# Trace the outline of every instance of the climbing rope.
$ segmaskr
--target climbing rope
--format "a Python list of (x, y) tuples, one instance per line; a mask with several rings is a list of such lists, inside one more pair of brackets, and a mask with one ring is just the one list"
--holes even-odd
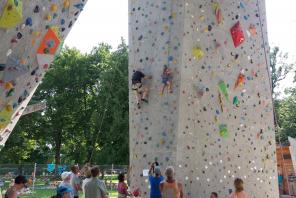
[[(95, 145), (98, 140), (103, 124), (105, 118), (109, 103), (111, 96), (112, 91), (111, 91), (110, 91), (104, 106), (104, 110), (102, 118), (100, 124), (99, 129), (94, 142), (93, 141), (93, 146), (90, 157), (89, 162), (91, 163), (94, 153), (95, 149)], [(111, 89), (109, 90), (113, 90), (112, 89), (113, 82), (115, 78), (114, 79), (115, 74), (112, 79), (109, 87)]]

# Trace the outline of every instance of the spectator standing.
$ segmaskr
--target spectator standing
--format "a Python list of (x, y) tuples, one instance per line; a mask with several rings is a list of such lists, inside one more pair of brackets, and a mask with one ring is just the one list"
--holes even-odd
[(91, 174), (92, 176), (90, 180), (85, 183), (84, 188), (84, 193), (85, 198), (108, 198), (108, 193), (106, 189), (105, 183), (102, 181), (98, 179), (99, 174), (100, 172), (98, 167), (93, 167), (91, 170)]
[(150, 190), (150, 198), (161, 198), (160, 185), (160, 184), (164, 179), (164, 178), (161, 174), (161, 172), (160, 167), (159, 167), (157, 162), (153, 162), (151, 166), (149, 172), (149, 176)]
[(68, 197), (66, 198), (74, 198), (74, 194), (72, 186), (70, 182), (71, 178), (71, 172), (63, 172), (61, 175), (62, 181), (59, 186), (60, 187), (65, 187), (70, 189), (72, 191), (68, 193)]
[(71, 183), (73, 189), (74, 197), (75, 198), (79, 198), (79, 191), (82, 191), (81, 183), (81, 179), (79, 177), (79, 167), (76, 165), (75, 165), (71, 167), (71, 173), (72, 171), (70, 183)]
[(248, 198), (247, 194), (244, 190), (244, 186), (243, 186), (244, 184), (242, 179), (238, 178), (236, 178), (234, 182), (235, 192), (232, 193), (230, 197), (231, 198)]
[(82, 188), (84, 194), (85, 192), (85, 188), (84, 188), (86, 183), (91, 180), (92, 175), (91, 174), (91, 168), (89, 167), (88, 166), (88, 170), (85, 170), (84, 173), (85, 178), (82, 183)]
[(26, 178), (27, 177), (25, 177), (21, 175), (17, 176), (14, 180), (14, 184), (9, 188), (8, 189), (5, 194), (5, 198), (18, 198), (18, 195), (21, 190), (26, 187), (26, 183), (28, 182)]
[(167, 167), (165, 172), (166, 178), (166, 180), (162, 182), (161, 181), (160, 187), (162, 198), (183, 198), (183, 193), (182, 184), (178, 183), (175, 179), (174, 177), (175, 175), (174, 168), (170, 166), (168, 167)]
[(118, 176), (118, 180), (119, 180), (117, 191), (118, 191), (118, 198), (126, 198), (131, 195), (128, 191), (128, 187), (126, 183), (125, 182), (125, 177), (124, 173), (120, 173)]

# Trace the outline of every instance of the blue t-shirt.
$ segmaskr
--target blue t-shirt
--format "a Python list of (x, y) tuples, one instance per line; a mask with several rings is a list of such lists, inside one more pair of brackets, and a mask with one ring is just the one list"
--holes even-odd
[(157, 177), (155, 177), (151, 175), (149, 176), (149, 180), (151, 188), (150, 194), (150, 198), (161, 198), (160, 185), (160, 184), (164, 179), (164, 177), (163, 176)]

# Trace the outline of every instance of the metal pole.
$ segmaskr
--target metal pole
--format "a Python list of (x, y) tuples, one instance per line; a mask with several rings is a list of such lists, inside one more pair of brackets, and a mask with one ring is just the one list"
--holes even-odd
[(37, 163), (35, 163), (34, 167), (33, 178), (33, 182), (32, 193), (34, 193), (35, 189), (35, 184), (36, 176), (35, 178), (36, 174)]

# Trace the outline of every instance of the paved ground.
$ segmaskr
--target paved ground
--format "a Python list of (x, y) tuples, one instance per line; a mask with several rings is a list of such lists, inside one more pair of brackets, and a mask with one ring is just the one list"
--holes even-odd
[(293, 196), (285, 195), (281, 195), (280, 198), (296, 198)]

